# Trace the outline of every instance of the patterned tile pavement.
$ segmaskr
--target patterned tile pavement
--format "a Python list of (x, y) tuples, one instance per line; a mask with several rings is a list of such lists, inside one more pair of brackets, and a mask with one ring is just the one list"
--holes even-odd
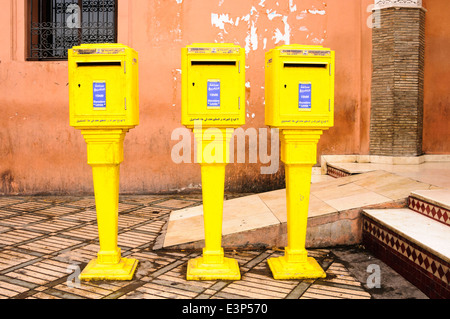
[(315, 257), (327, 272), (327, 278), (316, 280), (274, 280), (266, 262), (268, 258), (284, 254), (279, 248), (255, 251), (226, 251), (226, 255), (236, 258), (239, 263), (242, 277), (241, 281), (185, 281), (185, 275), (188, 260), (201, 254), (197, 251), (152, 250), (172, 210), (201, 204), (201, 195), (187, 196), (132, 195), (120, 197), (119, 212), (118, 241), (123, 256), (137, 258), (140, 262), (134, 278), (130, 281), (77, 282), (76, 275), (96, 254), (99, 249), (94, 197), (0, 197), (0, 299), (199, 299), (368, 299), (372, 297), (370, 291), (350, 273), (346, 266), (328, 249), (309, 250), (309, 255)]

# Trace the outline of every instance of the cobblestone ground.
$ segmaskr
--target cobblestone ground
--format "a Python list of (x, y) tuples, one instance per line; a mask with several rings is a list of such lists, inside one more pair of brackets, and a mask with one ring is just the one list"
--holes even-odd
[(185, 276), (188, 260), (201, 254), (197, 251), (154, 250), (153, 246), (173, 210), (201, 204), (201, 195), (181, 196), (121, 196), (119, 207), (118, 244), (122, 251), (122, 256), (137, 258), (140, 263), (132, 281), (116, 281), (78, 282), (76, 276), (96, 254), (99, 248), (94, 197), (0, 197), (0, 298), (29, 299), (169, 299), (326, 299), (334, 298), (347, 299), (368, 299), (372, 296), (329, 249), (310, 250), (309, 255), (316, 258), (327, 273), (327, 278), (315, 280), (274, 280), (266, 262), (269, 257), (281, 256), (283, 252), (277, 249), (242, 251), (226, 251), (226, 256), (236, 258), (239, 262), (242, 279), (238, 281), (186, 281)]

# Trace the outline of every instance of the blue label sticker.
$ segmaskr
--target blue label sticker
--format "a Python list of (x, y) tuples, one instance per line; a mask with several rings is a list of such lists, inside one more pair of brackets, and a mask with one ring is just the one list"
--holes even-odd
[(102, 108), (106, 108), (106, 83), (104, 82), (93, 82), (93, 106), (95, 109)]
[(311, 97), (312, 87), (311, 83), (300, 83), (299, 86), (299, 105), (298, 103), (299, 110), (311, 110), (311, 106), (312, 102), (311, 103), (312, 98)]
[(220, 81), (216, 80), (208, 80), (207, 85), (207, 108), (220, 108)]

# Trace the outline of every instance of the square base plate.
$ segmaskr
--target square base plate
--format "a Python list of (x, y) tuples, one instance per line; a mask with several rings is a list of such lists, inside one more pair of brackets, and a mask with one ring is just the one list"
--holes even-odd
[(187, 270), (186, 280), (240, 280), (241, 276), (237, 260), (230, 258), (223, 258), (223, 263), (205, 263), (202, 256), (194, 259), (189, 260)]
[(295, 263), (291, 262), (287, 262), (284, 256), (280, 257), (268, 259), (268, 263), (273, 275), (274, 279), (306, 279), (325, 278), (326, 274), (325, 272), (313, 257), (308, 257), (306, 262)]
[(131, 280), (138, 264), (138, 260), (129, 258), (121, 258), (120, 262), (116, 264), (102, 264), (98, 263), (97, 259), (91, 260), (79, 276), (79, 279), (87, 281), (94, 280)]

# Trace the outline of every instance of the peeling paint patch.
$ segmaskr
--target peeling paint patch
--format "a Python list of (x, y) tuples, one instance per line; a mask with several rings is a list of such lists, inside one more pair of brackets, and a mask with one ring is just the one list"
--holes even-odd
[[(303, 5), (298, 1), (291, 0), (280, 3), (267, 2), (264, 0), (258, 0), (254, 6), (249, 5), (247, 13), (235, 16), (231, 13), (223, 12), (211, 13), (211, 22), (212, 26), (218, 28), (218, 37), (219, 41), (224, 41), (225, 35), (233, 29), (239, 26), (240, 29), (247, 27), (244, 40), (246, 55), (261, 48), (265, 49), (272, 44), (279, 45), (284, 44), (289, 45), (292, 37), (297, 35), (298, 31), (305, 32), (304, 36), (313, 43), (318, 44), (322, 44), (325, 40), (325, 35), (318, 35), (311, 32), (308, 22), (300, 24), (298, 20), (306, 19), (315, 15), (318, 17), (326, 15), (326, 10), (323, 8), (318, 8), (314, 6), (309, 7), (300, 7)], [(224, 0), (219, 0), (219, 6), (223, 6)], [(237, 42), (236, 37), (230, 41)], [(291, 26), (290, 24), (297, 24)]]
[(280, 41), (284, 41), (286, 45), (289, 45), (290, 43), (290, 33), (291, 29), (288, 23), (287, 22), (287, 16), (285, 16), (282, 18), (282, 22), (283, 20), (285, 26), (284, 30), (284, 34), (277, 28), (275, 31), (274, 36), (271, 38), (275, 40), (275, 44), (279, 43)]
[(318, 45), (323, 43), (324, 41), (324, 39), (322, 39), (314, 38), (312, 41), (313, 43)]
[(250, 14), (248, 14), (244, 16), (241, 18), (242, 20), (248, 22), (250, 19)]
[(290, 12), (295, 12), (297, 9), (296, 4), (293, 4), (293, 0), (289, 0), (289, 4)]
[(313, 10), (308, 10), (309, 13), (314, 14), (325, 15), (326, 13), (326, 11), (324, 10), (319, 10), (315, 9)]
[(256, 32), (257, 30), (254, 20), (253, 22), (252, 20), (250, 32), (249, 33), (245, 39), (245, 44), (246, 42), (245, 49), (245, 50), (247, 53), (251, 51), (249, 50), (257, 50), (258, 46), (258, 36)]
[(298, 15), (296, 17), (297, 20), (301, 20), (305, 18), (307, 14), (307, 12), (305, 11), (303, 12), (302, 12)]
[(269, 20), (273, 20), (275, 17), (279, 17), (283, 16), (281, 14), (277, 14), (276, 11), (273, 11), (273, 13), (271, 9), (267, 9), (269, 10), (266, 10), (267, 15), (269, 19)]
[(221, 14), (211, 13), (211, 23), (214, 27), (215, 26), (224, 31), (227, 33), (225, 29), (225, 23), (234, 24), (232, 19), (230, 18), (228, 14)]

